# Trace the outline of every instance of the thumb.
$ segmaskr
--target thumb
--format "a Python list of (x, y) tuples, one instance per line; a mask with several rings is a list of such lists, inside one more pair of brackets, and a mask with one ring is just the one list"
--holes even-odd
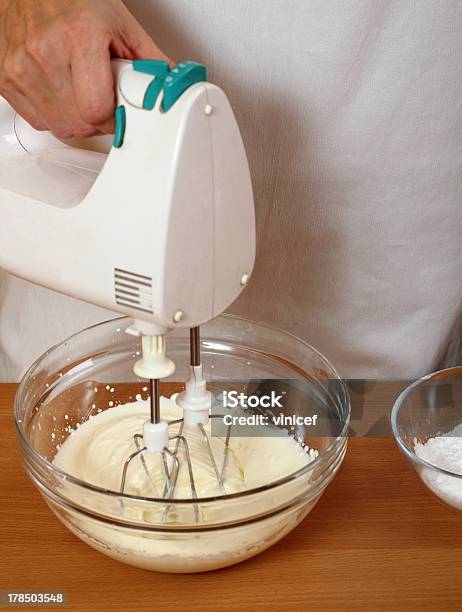
[(129, 19), (126, 21), (123, 33), (124, 46), (129, 57), (125, 59), (157, 59), (166, 61), (172, 66), (174, 63), (155, 43), (131, 14)]

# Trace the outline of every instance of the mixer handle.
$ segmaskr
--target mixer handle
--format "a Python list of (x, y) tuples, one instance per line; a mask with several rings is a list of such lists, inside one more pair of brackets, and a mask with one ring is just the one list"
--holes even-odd
[[(17, 114), (14, 115), (14, 132), (19, 144), (26, 150), (32, 153), (39, 153), (40, 151), (61, 149), (70, 146), (74, 148), (108, 154), (112, 145), (117, 148), (122, 147), (126, 124), (125, 104), (144, 110), (153, 110), (161, 93), (162, 97), (160, 104), (161, 112), (168, 112), (182, 94), (193, 84), (207, 80), (207, 72), (205, 66), (191, 61), (180, 62), (170, 70), (168, 63), (161, 60), (136, 60), (132, 61), (117, 59), (111, 61), (117, 97), (120, 103), (115, 110), (116, 127), (114, 136), (98, 136), (82, 139), (77, 138), (62, 140), (57, 138), (50, 132), (36, 130)], [(127, 70), (130, 65), (133, 69)]]
[[(61, 140), (48, 131), (37, 131), (18, 114), (14, 113), (13, 117), (14, 129), (14, 134), (18, 142), (22, 148), (31, 153), (38, 153), (45, 151), (65, 149), (69, 147), (108, 154), (111, 148), (113, 139), (112, 135), (107, 135), (95, 136), (87, 138), (76, 138)], [(118, 90), (120, 75), (126, 66), (131, 64), (130, 61), (117, 59), (111, 61), (112, 68), (116, 90)]]

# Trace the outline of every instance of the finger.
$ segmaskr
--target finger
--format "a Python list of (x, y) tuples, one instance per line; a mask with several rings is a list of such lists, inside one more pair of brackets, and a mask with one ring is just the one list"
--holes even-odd
[(115, 104), (114, 83), (110, 60), (109, 49), (99, 46), (95, 48), (76, 48), (71, 59), (72, 84), (78, 110), (80, 116), (84, 122), (93, 126), (103, 133), (108, 133), (113, 126), (113, 115)]
[(161, 50), (152, 39), (138, 23), (133, 19), (133, 23), (129, 24), (127, 30), (125, 31), (126, 39), (132, 55), (131, 59), (158, 59), (166, 61), (171, 65), (174, 62), (165, 54)]
[(119, 36), (113, 40), (113, 44), (116, 57), (121, 57), (127, 59), (158, 59), (166, 61), (171, 65), (174, 63), (156, 44), (126, 7), (124, 7), (124, 27)]
[(104, 135), (109, 134), (113, 134), (115, 130), (115, 118), (114, 113), (108, 120), (96, 128), (98, 133)]
[(45, 122), (47, 127), (59, 137), (67, 137), (68, 130), (62, 115), (59, 102), (44, 79), (41, 72), (35, 63), (27, 53), (16, 51), (14, 56), (5, 58), (5, 70), (10, 86), (10, 90), (14, 87), (21, 95), (28, 99), (30, 105), (34, 108), (37, 115)]
[(61, 44), (60, 47), (63, 52), (59, 53), (48, 53), (49, 47), (40, 43), (37, 39), (32, 39), (28, 46), (28, 51), (31, 58), (36, 64), (53, 95), (56, 100), (60, 101), (60, 111), (65, 124), (69, 132), (69, 136), (81, 138), (97, 134), (98, 132), (95, 127), (85, 122), (80, 116), (73, 87), (69, 53), (65, 44)]
[(48, 83), (56, 99), (60, 101), (61, 114), (67, 130), (69, 133), (69, 137), (76, 137), (83, 138), (95, 135), (99, 133), (95, 127), (81, 118), (73, 86), (72, 75), (70, 65), (69, 65), (57, 67), (56, 72), (50, 73)]

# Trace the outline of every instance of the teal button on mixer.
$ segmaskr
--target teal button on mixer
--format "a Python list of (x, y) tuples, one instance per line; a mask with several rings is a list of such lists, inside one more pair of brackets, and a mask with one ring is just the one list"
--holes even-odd
[(163, 84), (163, 79), (159, 77), (155, 77), (148, 86), (145, 93), (143, 101), (143, 109), (148, 110), (152, 110), (156, 103), (158, 96), (162, 90)]
[(150, 74), (156, 77), (163, 78), (169, 73), (169, 67), (168, 62), (160, 60), (134, 60), (132, 63), (133, 68), (135, 71), (142, 72), (146, 74)]
[(122, 146), (123, 142), (126, 124), (126, 114), (125, 107), (122, 105), (116, 108), (115, 113), (115, 131), (113, 143), (113, 147), (118, 148)]
[(168, 74), (164, 79), (163, 84), (163, 90), (164, 92), (162, 104), (162, 109), (165, 113), (172, 107), (185, 90), (194, 84), (200, 82), (207, 80), (207, 72), (205, 66), (194, 62), (184, 61), (176, 65)]

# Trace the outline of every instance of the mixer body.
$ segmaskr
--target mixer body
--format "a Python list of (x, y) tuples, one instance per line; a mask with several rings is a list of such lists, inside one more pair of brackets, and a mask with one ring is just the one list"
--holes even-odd
[(48, 133), (37, 132), (17, 116), (4, 99), (0, 101), (0, 267), (25, 279), (151, 324), (162, 332), (177, 327), (193, 327), (211, 319), (223, 311), (239, 295), (253, 268), (255, 252), (255, 220), (250, 175), (240, 132), (226, 96), (219, 88), (204, 81), (192, 83), (167, 110), (162, 106), (166, 93), (161, 90), (152, 108), (146, 108), (146, 99), (157, 79), (147, 62), (138, 70), (129, 62), (116, 61), (113, 66), (117, 84), (118, 122), (115, 147), (102, 138), (84, 144), (86, 149), (78, 148), (82, 143), (63, 143)]

